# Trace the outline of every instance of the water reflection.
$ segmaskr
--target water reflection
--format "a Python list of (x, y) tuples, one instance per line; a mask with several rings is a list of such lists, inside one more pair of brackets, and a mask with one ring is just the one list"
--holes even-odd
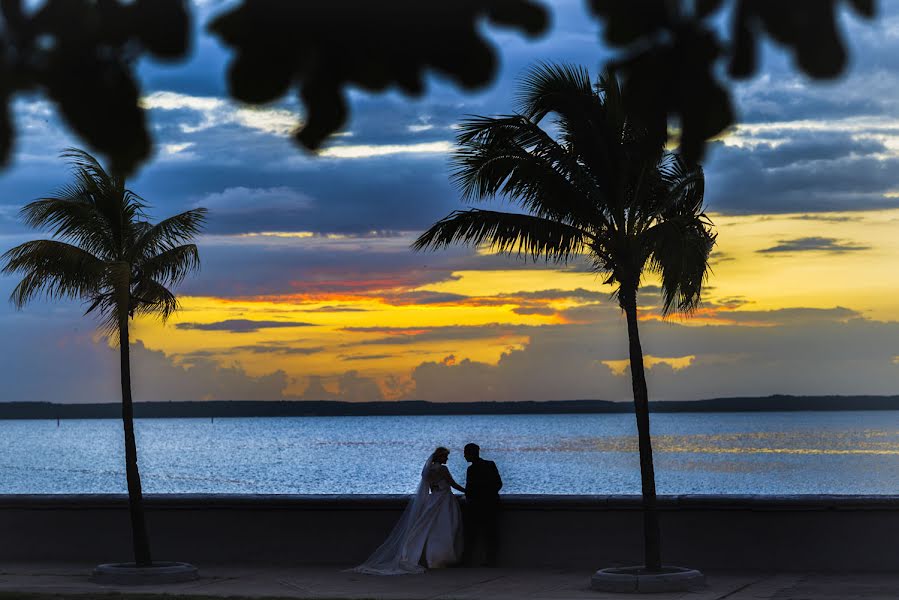
[[(144, 486), (147, 493), (316, 493), (410, 493), (416, 486), (421, 463), (437, 444), (451, 448), (449, 468), (461, 480), (466, 468), (460, 448), (473, 440), (501, 467), (507, 493), (570, 494), (637, 494), (640, 488), (634, 421), (630, 414), (610, 415), (546, 415), (241, 419), (173, 419), (137, 421), (137, 430)], [(659, 492), (664, 494), (717, 493), (805, 494), (893, 494), (899, 486), (899, 412), (662, 414), (652, 416)], [(116, 421), (63, 421), (57, 429), (55, 421), (0, 421), (0, 493), (119, 493), (125, 491), (120, 424)]]

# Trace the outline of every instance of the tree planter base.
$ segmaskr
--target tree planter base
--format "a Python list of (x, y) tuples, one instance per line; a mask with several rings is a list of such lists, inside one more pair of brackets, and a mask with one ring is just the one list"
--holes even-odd
[(199, 578), (198, 568), (187, 563), (177, 562), (154, 562), (152, 566), (146, 567), (137, 567), (135, 563), (115, 563), (101, 564), (94, 569), (91, 578), (92, 582), (102, 584), (127, 585), (147, 585), (177, 583), (195, 580)]
[(591, 577), (591, 588), (598, 591), (630, 593), (639, 593), (691, 591), (705, 586), (705, 577), (700, 571), (679, 567), (663, 566), (661, 571), (649, 572), (642, 566), (600, 569)]

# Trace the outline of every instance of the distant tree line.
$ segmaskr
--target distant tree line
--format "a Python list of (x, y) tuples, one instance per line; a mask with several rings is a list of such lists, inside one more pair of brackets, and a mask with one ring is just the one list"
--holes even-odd
[[(196, 401), (138, 402), (134, 404), (134, 417), (139, 418), (184, 418), (356, 416), (549, 414), (590, 414), (629, 413), (633, 411), (633, 403), (598, 400), (474, 402), (385, 401), (371, 402), (313, 401), (232, 401)], [(801, 396), (776, 395), (765, 397), (747, 397), (719, 398), (690, 401), (653, 401), (649, 404), (653, 412), (678, 413), (887, 410), (899, 410), (899, 396)], [(121, 419), (121, 405), (117, 403), (63, 404), (46, 402), (0, 402), (0, 419)]]

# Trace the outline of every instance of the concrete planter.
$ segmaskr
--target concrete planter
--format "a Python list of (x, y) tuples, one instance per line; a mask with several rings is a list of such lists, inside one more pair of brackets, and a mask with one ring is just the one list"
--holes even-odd
[(198, 570), (195, 566), (181, 562), (162, 562), (158, 561), (147, 567), (137, 567), (135, 563), (113, 563), (101, 564), (95, 568), (90, 579), (93, 583), (119, 585), (146, 585), (178, 583), (195, 580), (199, 578)]
[(641, 593), (691, 591), (705, 587), (705, 576), (697, 570), (680, 567), (668, 566), (663, 566), (661, 571), (655, 572), (648, 571), (642, 566), (601, 569), (595, 573), (591, 579), (591, 589), (606, 592)]

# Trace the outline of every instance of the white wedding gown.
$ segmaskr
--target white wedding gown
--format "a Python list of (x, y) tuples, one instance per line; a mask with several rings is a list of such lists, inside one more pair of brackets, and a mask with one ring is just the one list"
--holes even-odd
[(423, 572), (425, 567), (436, 568), (448, 566), (458, 562), (461, 556), (462, 545), (461, 534), (461, 513), (458, 502), (453, 494), (448, 480), (440, 472), (442, 465), (435, 463), (429, 458), (422, 472), (419, 487), (397, 524), (385, 542), (361, 565), (352, 570), (356, 572), (379, 575), (397, 575)]

